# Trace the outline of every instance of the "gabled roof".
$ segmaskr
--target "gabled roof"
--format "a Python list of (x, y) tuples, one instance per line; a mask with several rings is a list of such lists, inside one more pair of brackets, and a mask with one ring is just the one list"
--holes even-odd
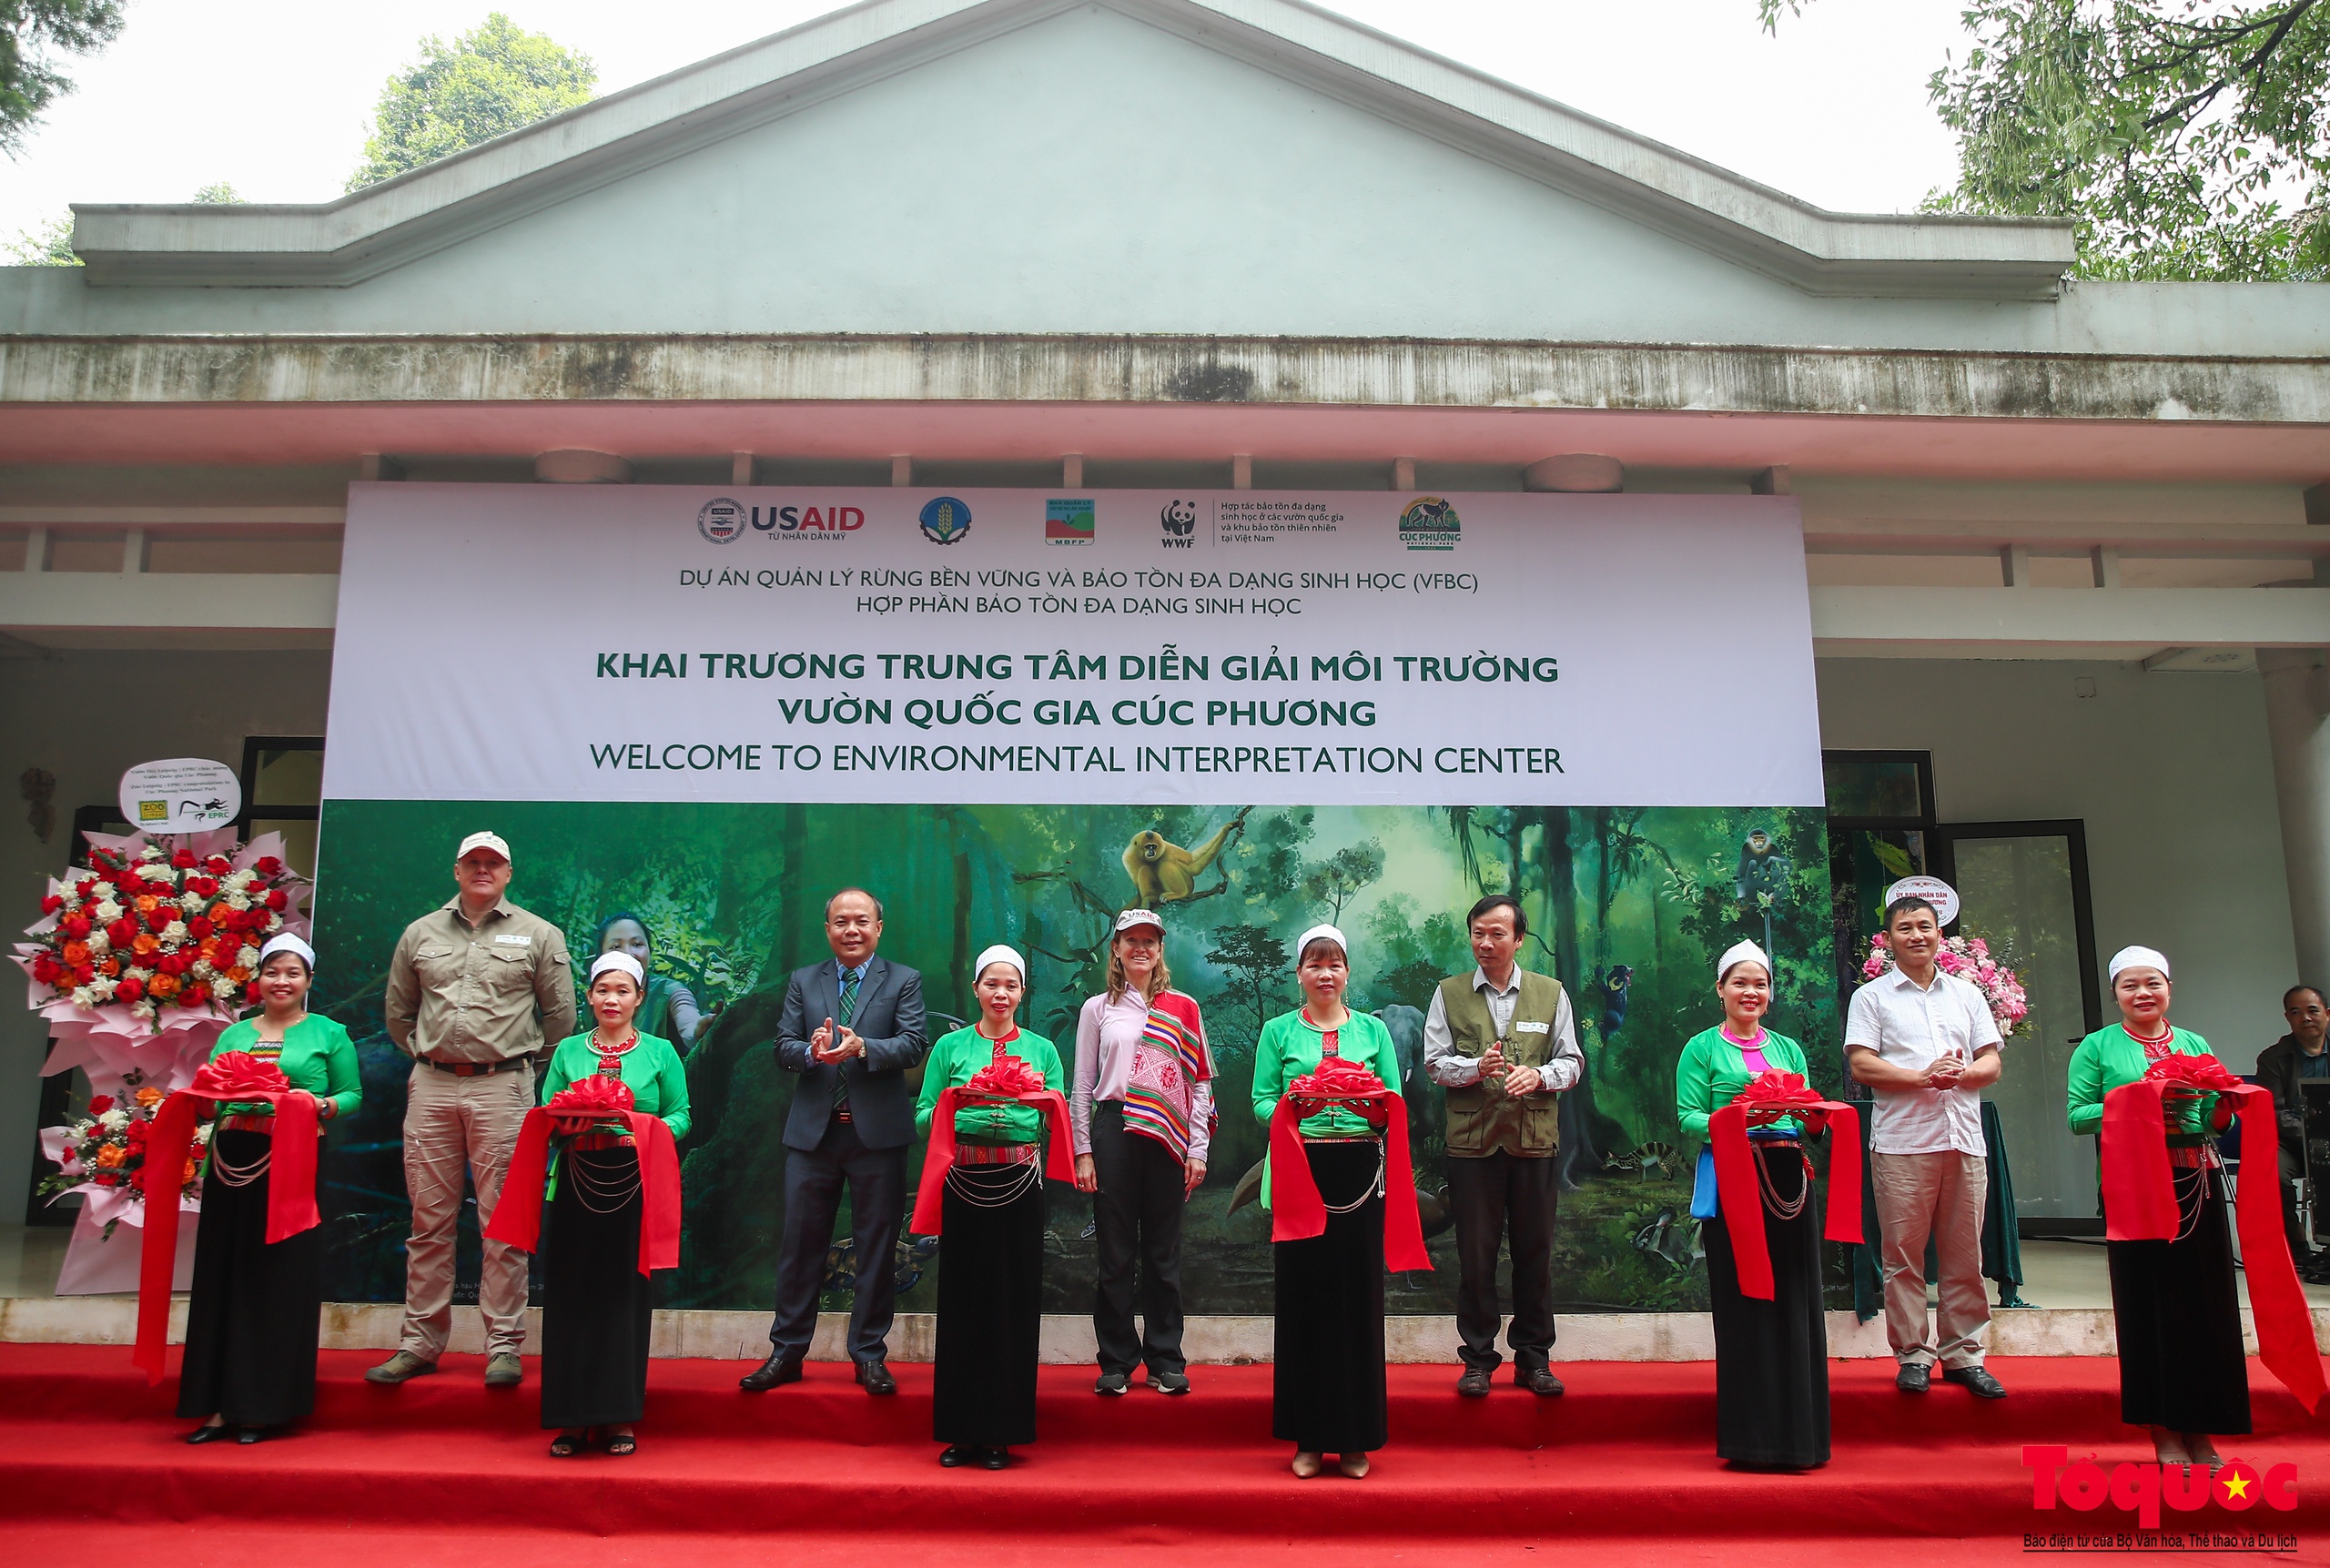
[(359, 282), (522, 217), (885, 77), (1085, 5), (1097, 4), (1199, 43), (1816, 294), (2049, 299), (2074, 258), (2071, 225), (2049, 219), (1835, 214), (1298, 0), (862, 0), (861, 4), (612, 95), (398, 177), (319, 205), (76, 205), (75, 243), (91, 285), (343, 286)]

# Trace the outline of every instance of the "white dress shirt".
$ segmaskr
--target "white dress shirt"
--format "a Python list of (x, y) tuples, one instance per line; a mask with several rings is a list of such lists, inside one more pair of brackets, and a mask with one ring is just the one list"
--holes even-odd
[[(2001, 1047), (2001, 1038), (1985, 999), (1973, 983), (1937, 971), (1930, 987), (1920, 987), (1897, 967), (1857, 989), (1850, 1002), (1845, 1038), (1848, 1054), (1856, 1047), (1870, 1049), (1889, 1065), (1922, 1074), (1944, 1053), (1955, 1051), (1970, 1067), (1981, 1049)], [(1980, 1091), (1967, 1087), (1902, 1089), (1873, 1086), (1871, 1148), (1879, 1153), (1905, 1154), (1949, 1151), (1982, 1155), (1987, 1151), (1981, 1129)]]
[[(1435, 986), (1424, 1026), (1424, 1065), (1429, 1077), (1445, 1087), (1465, 1087), (1481, 1080), (1480, 1058), (1456, 1055), (1442, 994)], [(1574, 1087), (1582, 1077), (1584, 1063), (1575, 1037), (1575, 1022), (1569, 994), (1564, 986), (1552, 1028), (1547, 1060), (1540, 1068), (1544, 1093), (1558, 1092)], [(1494, 986), (1477, 966), (1472, 986), (1483, 995), (1499, 1037), (1509, 1040), (1520, 989), (1521, 969), (1516, 963), (1504, 989)]]

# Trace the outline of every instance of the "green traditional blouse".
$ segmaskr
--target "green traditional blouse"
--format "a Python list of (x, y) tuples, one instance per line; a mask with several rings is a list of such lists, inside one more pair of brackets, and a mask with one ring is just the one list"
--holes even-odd
[[(362, 1101), (357, 1051), (346, 1028), (335, 1020), (310, 1013), (285, 1031), (279, 1055), (272, 1044), (260, 1044), (257, 1018), (238, 1021), (220, 1034), (210, 1058), (238, 1049), (274, 1062), (293, 1087), (331, 1102), (333, 1118), (353, 1115)], [(219, 1115), (269, 1111), (264, 1103), (220, 1104)]]
[[(1706, 1139), (1709, 1135), (1709, 1118), (1715, 1110), (1729, 1104), (1756, 1075), (1748, 1068), (1743, 1049), (1727, 1038), (1720, 1025), (1694, 1035), (1685, 1045), (1677, 1070), (1677, 1115), (1683, 1132)], [(1767, 1030), (1759, 1048), (1769, 1068), (1803, 1075), (1808, 1071), (1804, 1053), (1797, 1041)], [(1772, 1124), (1774, 1128), (1800, 1132), (1800, 1118), (1788, 1118)]]
[[(1269, 1020), (1256, 1044), (1252, 1092), (1256, 1118), (1267, 1130), (1288, 1085), (1316, 1069), (1322, 1059), (1322, 1034), (1297, 1010)], [(1373, 1015), (1353, 1011), (1338, 1030), (1338, 1055), (1373, 1073), (1383, 1083), (1396, 1089), (1402, 1080), (1396, 1048), (1387, 1027)], [(1375, 1129), (1360, 1115), (1342, 1107), (1331, 1107), (1302, 1119), (1298, 1125), (1299, 1135), (1307, 1139), (1374, 1137)], [(1271, 1205), (1271, 1179), (1267, 1153), (1261, 1200), (1266, 1209)]]
[[(2101, 1131), (2104, 1097), (2112, 1090), (2143, 1077), (2150, 1063), (2143, 1047), (2122, 1025), (2112, 1025), (2086, 1036), (2073, 1053), (2068, 1070), (2068, 1125), (2073, 1134), (2095, 1134)], [(2171, 1098), (2163, 1102), (2170, 1146), (2196, 1146), (2213, 1136), (2210, 1121), (2218, 1095), (2208, 1093), (2184, 1098)], [(2172, 1026), (2172, 1037), (2165, 1048), (2169, 1054), (2199, 1056), (2214, 1054), (2203, 1037)]]
[[(916, 1115), (917, 1133), (928, 1133), (941, 1092), (963, 1085), (993, 1060), (997, 1043), (980, 1035), (974, 1025), (944, 1035), (933, 1046), (927, 1060)], [(1044, 1131), (1044, 1112), (1039, 1106), (1018, 1104), (966, 1106), (956, 1113), (955, 1130), (958, 1138), (983, 1144), (1028, 1144), (1038, 1141)], [(1060, 1091), (1064, 1086), (1063, 1063), (1051, 1041), (1021, 1029), (1005, 1047), (1006, 1052), (1040, 1074), (1047, 1087)]]
[[(659, 1117), (667, 1126), (675, 1140), (685, 1137), (691, 1125), (686, 1075), (678, 1052), (667, 1039), (642, 1033), (635, 1045), (620, 1058), (622, 1079), (632, 1094), (635, 1111)], [(576, 1081), (598, 1073), (600, 1059), (588, 1031), (570, 1037), (557, 1046), (540, 1091), (544, 1101)]]

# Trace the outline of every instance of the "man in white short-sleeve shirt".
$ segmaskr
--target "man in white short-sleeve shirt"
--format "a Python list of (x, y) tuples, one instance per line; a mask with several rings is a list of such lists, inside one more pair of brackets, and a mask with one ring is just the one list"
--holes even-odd
[[(1880, 1232), (1887, 1332), (1898, 1362), (1897, 1386), (1905, 1392), (1927, 1392), (1933, 1361), (1940, 1361), (1944, 1378), (1988, 1400), (2006, 1393), (1983, 1365), (1990, 1311), (1980, 1269), (1980, 1244), (1987, 1190), (1987, 1154), (1980, 1120), (1980, 1090), (2000, 1076), (2001, 1039), (1984, 996), (1971, 983), (1940, 972), (1936, 962), (1943, 940), (1936, 907), (1921, 898), (1903, 897), (1887, 906), (1884, 925), (1896, 967), (1856, 990), (1850, 1005), (1845, 1039), (1849, 1075), (1873, 1090), (1870, 1169)], [(1924, 1260), (1930, 1237), (1938, 1254), (1940, 1306), (1934, 1323), (1929, 1325)]]

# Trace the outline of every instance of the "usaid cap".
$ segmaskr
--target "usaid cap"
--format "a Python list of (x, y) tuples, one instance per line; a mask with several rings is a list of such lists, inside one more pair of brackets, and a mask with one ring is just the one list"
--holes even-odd
[(1161, 918), (1152, 911), (1136, 908), (1127, 910), (1120, 914), (1115, 924), (1114, 931), (1119, 934), (1143, 926), (1153, 927), (1162, 934), (1163, 928)]
[(461, 842), (456, 856), (457, 861), (466, 856), (471, 851), (480, 848), (487, 849), (501, 856), (506, 862), (512, 860), (509, 845), (501, 836), (489, 831), (481, 831), (469, 835)]

